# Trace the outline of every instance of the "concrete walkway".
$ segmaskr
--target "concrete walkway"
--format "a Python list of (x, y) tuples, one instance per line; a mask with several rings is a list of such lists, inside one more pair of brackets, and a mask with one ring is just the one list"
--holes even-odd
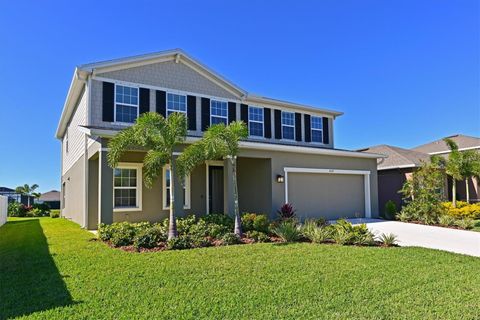
[(374, 219), (351, 219), (351, 223), (366, 223), (368, 228), (376, 235), (383, 233), (392, 233), (396, 235), (400, 246), (415, 246), (442, 250), (457, 253), (480, 257), (480, 232), (476, 232), (423, 225), (393, 221), (389, 221)]

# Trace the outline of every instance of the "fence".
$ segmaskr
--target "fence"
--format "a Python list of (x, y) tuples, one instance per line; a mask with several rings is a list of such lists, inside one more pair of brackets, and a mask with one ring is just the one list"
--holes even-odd
[(8, 198), (4, 196), (0, 196), (0, 226), (1, 226), (6, 223), (7, 219), (8, 200)]

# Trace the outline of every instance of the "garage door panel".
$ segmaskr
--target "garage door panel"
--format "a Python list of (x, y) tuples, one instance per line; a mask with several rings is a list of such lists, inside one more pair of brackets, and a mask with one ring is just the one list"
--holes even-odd
[(288, 178), (288, 185), (289, 201), (297, 210), (297, 215), (301, 218), (316, 218), (323, 217), (329, 219), (335, 219), (341, 217), (365, 217), (365, 200), (364, 179), (363, 175), (337, 174), (307, 173), (289, 173)]

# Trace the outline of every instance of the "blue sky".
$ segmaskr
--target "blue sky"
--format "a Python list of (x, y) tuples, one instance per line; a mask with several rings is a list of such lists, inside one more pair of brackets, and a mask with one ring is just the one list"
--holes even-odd
[(354, 149), (382, 143), (411, 147), (451, 134), (480, 135), (480, 47), (479, 0), (448, 1), (440, 0), (385, 0), (259, 1), (90, 1), (16, 1), (0, 1), (0, 85), (2, 89), (0, 104), (0, 185), (13, 187), (26, 183), (38, 183), (42, 191), (59, 188), (60, 170), (60, 143), (53, 137), (75, 65), (179, 47), (249, 92), (310, 105), (337, 109), (346, 113), (336, 121), (335, 132), (336, 147)]

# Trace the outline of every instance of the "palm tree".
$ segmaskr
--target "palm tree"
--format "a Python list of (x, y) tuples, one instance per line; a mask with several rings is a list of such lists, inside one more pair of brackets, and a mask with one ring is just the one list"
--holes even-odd
[(208, 160), (227, 159), (231, 162), (234, 198), (235, 224), (234, 233), (240, 236), (242, 235), (241, 220), (239, 211), (238, 196), (237, 171), (237, 156), (239, 152), (239, 141), (248, 137), (248, 130), (243, 121), (235, 121), (227, 125), (223, 123), (211, 126), (208, 129), (204, 134), (203, 138), (185, 149), (183, 153), (177, 158), (178, 169), (181, 173), (184, 176), (191, 172), (196, 166)]
[(36, 184), (30, 185), (26, 184), (22, 186), (18, 186), (15, 191), (18, 193), (27, 197), (27, 205), (30, 206), (30, 197), (32, 197), (36, 189), (39, 187), (38, 184)]
[(177, 237), (176, 219), (174, 209), (175, 196), (174, 177), (176, 172), (174, 160), (174, 148), (185, 141), (187, 130), (186, 116), (181, 113), (172, 113), (166, 118), (157, 113), (149, 112), (141, 115), (136, 121), (134, 125), (123, 130), (109, 142), (108, 163), (113, 168), (117, 166), (121, 158), (122, 154), (128, 150), (142, 148), (148, 150), (143, 160), (144, 176), (144, 183), (147, 188), (151, 188), (153, 183), (161, 173), (163, 167), (168, 164), (170, 165), (171, 178), (170, 183), (170, 206), (168, 240)]
[(477, 151), (471, 150), (466, 151), (462, 152), (462, 164), (460, 169), (460, 173), (465, 182), (466, 194), (466, 200), (468, 204), (470, 200), (468, 181), (473, 177), (480, 177), (480, 155)]
[(452, 140), (448, 138), (445, 138), (444, 141), (450, 149), (450, 153), (445, 165), (445, 170), (446, 174), (452, 176), (452, 203), (453, 207), (456, 207), (456, 181), (462, 180), (462, 171), (461, 173), (462, 165), (462, 155), (458, 149), (458, 145)]

